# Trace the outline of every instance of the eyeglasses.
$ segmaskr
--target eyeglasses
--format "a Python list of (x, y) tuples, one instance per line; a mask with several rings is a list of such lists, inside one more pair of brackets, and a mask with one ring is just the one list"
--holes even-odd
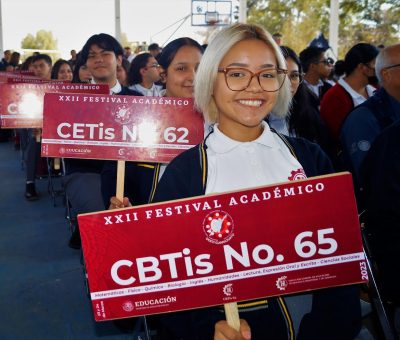
[(317, 62), (317, 64), (322, 63), (328, 66), (333, 65), (334, 63), (332, 59), (330, 58), (326, 58), (328, 59), (321, 60)]
[(304, 73), (300, 73), (300, 72), (295, 71), (293, 72), (288, 73), (288, 77), (289, 79), (292, 83), (296, 83), (300, 84), (303, 81), (304, 77)]
[(160, 65), (156, 63), (152, 64), (148, 66), (146, 66), (146, 69), (151, 68), (156, 68), (160, 67)]
[(400, 67), (400, 64), (393, 64), (395, 65), (391, 65), (383, 68), (385, 70), (387, 70), (393, 68)]
[(248, 88), (254, 76), (256, 76), (259, 84), (263, 91), (268, 92), (275, 92), (279, 90), (282, 86), (284, 82), (285, 77), (288, 72), (287, 70), (278, 68), (273, 68), (263, 69), (255, 73), (247, 69), (243, 68), (218, 68), (218, 73), (224, 73), (225, 77), (226, 84), (229, 89), (233, 91), (240, 91), (244, 90)]

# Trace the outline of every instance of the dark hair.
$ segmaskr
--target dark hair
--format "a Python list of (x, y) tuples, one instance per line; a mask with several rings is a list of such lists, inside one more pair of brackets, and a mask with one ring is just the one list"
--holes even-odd
[(286, 46), (280, 46), (281, 51), (285, 59), (292, 59), (297, 65), (299, 70), (299, 74), (303, 72), (302, 66), (300, 60), (298, 56), (290, 47)]
[(73, 72), (73, 77), (72, 82), (75, 83), (80, 83), (84, 82), (79, 78), (79, 72), (80, 68), (86, 64), (86, 62), (84, 62), (81, 56), (81, 52), (78, 52), (77, 54), (75, 66)]
[(161, 49), (160, 48), (158, 44), (157, 43), (153, 43), (148, 46), (148, 51), (157, 50)]
[(310, 64), (318, 62), (320, 57), (325, 51), (325, 49), (323, 48), (312, 46), (310, 46), (305, 49), (299, 54), (300, 61), (304, 72), (307, 72), (309, 68)]
[(52, 60), (50, 56), (46, 54), (39, 54), (41, 53), (34, 55), (32, 62), (33, 63), (34, 63), (40, 60), (44, 60), (49, 66), (52, 66)]
[(35, 56), (29, 56), (29, 57), (25, 59), (23, 63), (22, 64), (21, 63), (20, 70), (27, 71), (29, 70), (29, 68), (33, 61), (34, 57)]
[(71, 69), (72, 72), (71, 64), (70, 66), (69, 62), (63, 59), (58, 59), (55, 63), (52, 69), (51, 74), (51, 79), (58, 79), (58, 74), (60, 69), (62, 65), (67, 64)]
[(359, 43), (350, 48), (350, 49), (346, 54), (344, 59), (345, 63), (344, 67), (346, 75), (350, 74), (356, 69), (359, 64), (367, 64), (377, 57), (379, 50), (374, 46), (370, 44), (364, 43)]
[(112, 36), (105, 33), (102, 33), (91, 36), (86, 42), (81, 51), (81, 57), (85, 65), (86, 64), (89, 53), (90, 48), (94, 45), (96, 45), (100, 48), (106, 51), (113, 51), (116, 57), (124, 55), (124, 50), (118, 41)]
[(131, 64), (128, 76), (128, 84), (131, 85), (138, 84), (142, 82), (142, 75), (140, 74), (140, 70), (146, 66), (148, 62), (149, 58), (153, 56), (149, 53), (141, 53), (134, 58)]
[(15, 51), (15, 52), (12, 53), (11, 56), (9, 64), (15, 67), (17, 67), (19, 65), (20, 57), (20, 53)]
[(183, 47), (184, 46), (192, 46), (196, 48), (203, 54), (203, 50), (199, 43), (192, 39), (187, 37), (183, 37), (174, 40), (169, 43), (163, 48), (161, 53), (157, 59), (161, 67), (166, 71), (169, 66), (174, 58), (179, 49)]
[(338, 79), (345, 74), (345, 64), (344, 60), (337, 60), (335, 64), (334, 63), (333, 73), (334, 77), (336, 77)]

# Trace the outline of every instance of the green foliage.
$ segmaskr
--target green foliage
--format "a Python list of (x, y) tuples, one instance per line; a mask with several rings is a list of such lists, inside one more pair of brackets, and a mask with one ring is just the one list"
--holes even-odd
[[(321, 31), (327, 38), (329, 34), (330, 0), (248, 0), (248, 22), (263, 25), (270, 33), (279, 32), (283, 34), (283, 43), (291, 47), (298, 53), (307, 46)], [(400, 34), (400, 0), (341, 0), (339, 3), (340, 7), (339, 18), (340, 22), (339, 29), (339, 58), (343, 58), (345, 53), (350, 47), (359, 42), (366, 42), (378, 45), (382, 44), (387, 45), (398, 42)]]
[(36, 33), (36, 37), (29, 33), (22, 41), (21, 44), (21, 48), (26, 49), (51, 50), (56, 50), (57, 48), (57, 41), (53, 36), (52, 31), (40, 30)]

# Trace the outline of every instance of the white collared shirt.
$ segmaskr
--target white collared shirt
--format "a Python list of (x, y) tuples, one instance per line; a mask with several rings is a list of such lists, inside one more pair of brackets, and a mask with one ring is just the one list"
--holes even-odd
[[(353, 100), (354, 107), (355, 107), (367, 100), (367, 99), (357, 92), (342, 78), (338, 80), (338, 83), (349, 93)], [(369, 98), (372, 96), (376, 90), (377, 89), (368, 84), (366, 87), (366, 91)]]
[(320, 78), (318, 82), (316, 85), (314, 85), (310, 83), (306, 80), (304, 80), (304, 82), (311, 91), (311, 92), (315, 94), (318, 99), (320, 95), (319, 90), (319, 88), (323, 86), (324, 84), (322, 80)]
[(144, 95), (144, 96), (148, 96), (159, 97), (163, 96), (162, 93), (163, 87), (155, 84), (154, 83), (150, 89), (146, 88), (139, 84), (134, 84), (129, 87), (129, 89), (134, 90)]
[(241, 142), (233, 140), (222, 133), (218, 128), (218, 123), (214, 127), (214, 133), (211, 133), (207, 140), (208, 176), (207, 180), (206, 193), (224, 192), (231, 190), (238, 190), (253, 187), (288, 181), (298, 177), (305, 173), (301, 165), (293, 155), (285, 144), (276, 134), (271, 132), (270, 128), (266, 122), (262, 122), (263, 130), (262, 134), (255, 140), (251, 142)]
[[(109, 93), (110, 95), (117, 94), (122, 91), (122, 87), (118, 80), (117, 80), (115, 85), (111, 88), (110, 89), (110, 93)], [(93, 79), (91, 79), (91, 84), (96, 84), (95, 80)]]

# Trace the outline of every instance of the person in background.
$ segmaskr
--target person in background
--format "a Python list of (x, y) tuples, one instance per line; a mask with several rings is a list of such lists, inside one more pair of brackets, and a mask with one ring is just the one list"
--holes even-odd
[[(77, 65), (86, 65), (87, 69), (92, 76), (91, 83), (98, 84), (107, 84), (110, 88), (110, 94), (121, 95), (142, 95), (121, 85), (117, 78), (117, 67), (121, 65), (123, 56), (123, 49), (117, 40), (113, 37), (103, 33), (94, 35), (87, 40), (80, 53)], [(65, 159), (65, 173), (64, 182), (65, 190), (73, 211), (77, 214), (104, 210), (105, 207), (102, 200), (100, 176), (104, 161), (100, 160), (76, 159)], [(70, 247), (80, 249), (80, 243), (79, 226), (77, 225), (73, 233), (69, 242)]]
[[(167, 44), (159, 57), (159, 61), (161, 69), (165, 76), (166, 84), (165, 82), (166, 89), (161, 92), (161, 95), (169, 97), (176, 97), (193, 98), (193, 84), (196, 71), (201, 59), (203, 51), (200, 45), (194, 40), (187, 37), (182, 37), (174, 40)], [(158, 183), (165, 169), (165, 165), (158, 163), (148, 163), (126, 162), (124, 193), (133, 205), (145, 204), (151, 201)], [(104, 203), (107, 207), (110, 206), (110, 201), (116, 200), (115, 196), (116, 192), (116, 162), (109, 161), (105, 165), (102, 172), (102, 191)], [(141, 56), (140, 53), (137, 58)]]
[(124, 48), (124, 58), (130, 63), (132, 62), (136, 55), (132, 53), (131, 48), (132, 47), (127, 46), (125, 47)]
[(0, 71), (5, 71), (6, 68), (9, 64), (11, 57), (11, 51), (9, 50), (5, 50), (4, 52), (4, 56), (1, 61), (0, 64)]
[(70, 63), (67, 61), (63, 59), (59, 59), (54, 63), (51, 74), (51, 79), (59, 80), (64, 81), (72, 81), (73, 75), (72, 69)]
[(70, 52), (71, 57), (68, 61), (68, 62), (70, 65), (72, 70), (74, 70), (77, 58), (77, 54), (76, 50), (72, 49)]
[(21, 64), (20, 69), (22, 71), (28, 71), (34, 73), (33, 68), (33, 62), (34, 56), (29, 56), (29, 57), (25, 59), (23, 63)]
[(319, 110), (321, 101), (326, 92), (331, 88), (331, 85), (323, 79), (328, 78), (331, 72), (333, 65), (332, 59), (328, 58), (328, 57), (324, 49), (318, 47), (310, 46), (305, 49), (301, 52), (299, 56), (304, 73), (304, 82), (312, 94), (313, 104), (314, 107)]
[[(26, 181), (25, 198), (29, 201), (37, 200), (39, 197), (37, 193), (35, 184), (37, 164), (40, 159), (40, 153), (41, 145), (40, 141), (41, 135), (41, 129), (28, 129), (25, 130), (27, 134), (26, 138), (27, 142), (27, 146), (25, 158), (26, 170)], [(51, 80), (52, 60), (47, 54), (38, 54), (33, 58), (32, 63), (34, 75), (44, 80)]]
[(376, 59), (375, 67), (377, 76), (381, 87), (368, 99), (351, 111), (344, 122), (340, 131), (340, 142), (343, 147), (344, 161), (346, 166), (352, 173), (355, 186), (356, 195), (358, 199), (359, 208), (362, 209), (363, 205), (362, 196), (362, 186), (360, 183), (360, 168), (373, 143), (383, 130), (387, 127), (400, 119), (400, 44), (396, 44), (388, 47), (380, 51)]
[(345, 77), (339, 79), (337, 84), (327, 91), (321, 102), (320, 112), (322, 118), (325, 122), (335, 142), (338, 143), (340, 128), (347, 115), (351, 112), (353, 108), (362, 103), (374, 94), (376, 88), (370, 85), (370, 79), (375, 76), (375, 60), (379, 50), (373, 45), (364, 43), (360, 43), (353, 46), (345, 55), (344, 63)]
[(161, 52), (161, 50), (158, 44), (157, 43), (153, 43), (148, 46), (148, 51), (153, 57), (157, 59)]
[(318, 110), (311, 103), (309, 92), (303, 81), (304, 73), (300, 61), (296, 53), (290, 48), (286, 46), (280, 46), (281, 50), (285, 58), (288, 72), (287, 78), (290, 82), (290, 86), (292, 98), (292, 104), (286, 117), (277, 117), (273, 112), (267, 116), (269, 125), (278, 132), (289, 136), (306, 138), (308, 140), (316, 143), (330, 156), (333, 154), (332, 141), (329, 135), (329, 131), (320, 117)]
[(122, 59), (121, 63), (122, 64), (117, 66), (117, 78), (121, 85), (125, 87), (128, 87), (128, 76), (130, 68), (130, 64), (131, 65), (128, 60), (124, 59)]
[(154, 84), (160, 80), (160, 75), (159, 66), (157, 60), (149, 53), (141, 53), (134, 59), (132, 63), (129, 71), (128, 78), (129, 88), (133, 90), (137, 91), (141, 93), (145, 96), (161, 96), (163, 88), (159, 85)]
[(77, 54), (77, 59), (74, 70), (73, 71), (73, 77), (72, 82), (75, 83), (90, 83), (92, 78), (91, 74), (87, 67), (85, 63), (84, 64), (81, 57), (80, 59), (80, 53)]
[(279, 46), (281, 46), (283, 44), (282, 37), (283, 37), (281, 33), (279, 32), (277, 32), (272, 35), (272, 36), (274, 40), (277, 44)]
[(18, 69), (18, 68), (20, 65), (20, 53), (14, 51), (11, 55), (10, 62), (9, 60), (9, 65), (11, 65), (15, 68), (13, 69)]

